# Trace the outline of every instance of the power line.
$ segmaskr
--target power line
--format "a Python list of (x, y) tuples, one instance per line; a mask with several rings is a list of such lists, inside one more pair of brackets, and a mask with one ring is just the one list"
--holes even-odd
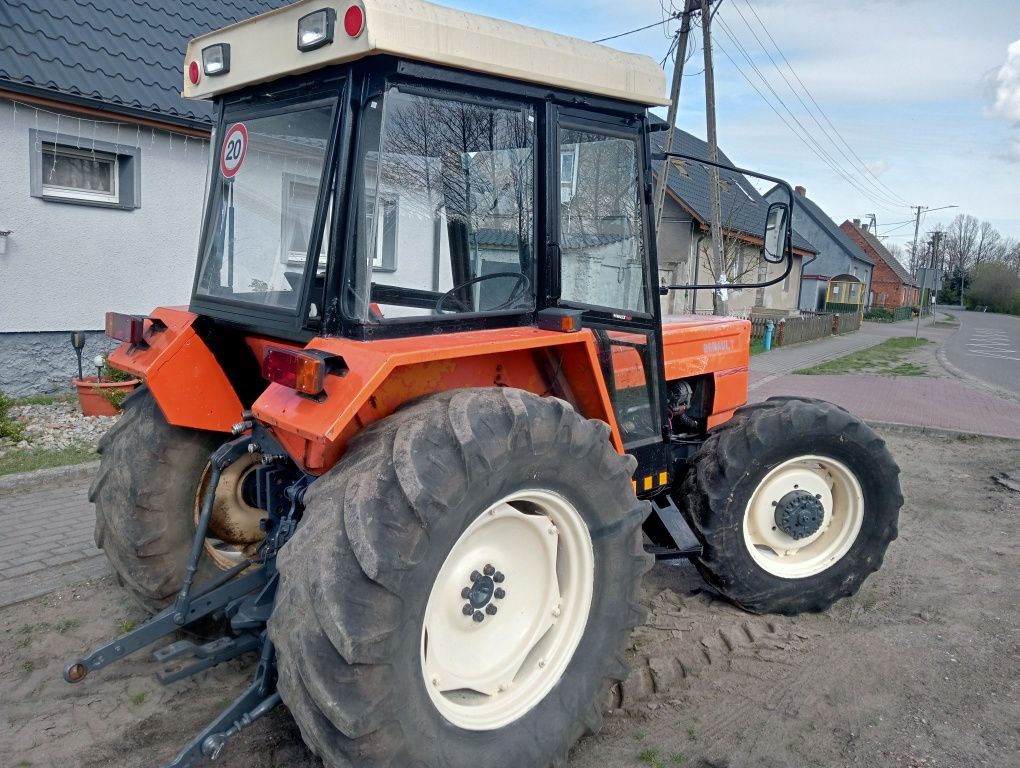
[(648, 25), (610, 36), (591, 41), (595, 43), (599, 43), (615, 39), (666, 24), (670, 21), (675, 19), (677, 16), (671, 16), (667, 18)]
[[(762, 50), (800, 104), (818, 127), (825, 137), (850, 165), (854, 173), (859, 173), (853, 160), (833, 137), (827, 128), (822, 124), (791, 82), (742, 12), (738, 6), (734, 4), (733, 7)], [(906, 208), (907, 203), (895, 196), (891, 196), (879, 188), (865, 175), (861, 174), (862, 181), (870, 186), (876, 194), (894, 205), (899, 204)]]
[(845, 170), (836, 158), (831, 155), (812, 134), (810, 130), (804, 125), (758, 67), (751, 56), (721, 17), (720, 24), (724, 32), (733, 43), (761, 81), (775, 97), (816, 149), (815, 154), (825, 161), (827, 165), (858, 191), (874, 203), (890, 210), (902, 206), (887, 196), (860, 183)]
[(719, 21), (724, 32), (734, 45), (763, 84), (773, 95), (800, 130), (794, 127), (788, 119), (782, 115), (769, 98), (754, 83), (728, 52), (725, 47), (720, 45), (720, 49), (738, 71), (766, 103), (784, 123), (820, 160), (861, 194), (877, 205), (888, 210), (890, 205), (897, 207), (899, 206), (881, 198), (851, 177), (814, 137), (793, 112), (757, 66), (747, 51), (726, 24), (721, 17)]
[[(842, 134), (836, 127), (799, 76), (789, 61), (763, 21), (749, 1), (745, 0), (745, 4), (754, 16), (782, 59), (818, 112), (858, 163), (860, 168), (873, 178), (875, 182), (895, 198), (907, 204), (906, 200), (891, 189), (873, 172), (854, 150)], [(734, 4), (735, 10), (740, 13), (739, 8)]]

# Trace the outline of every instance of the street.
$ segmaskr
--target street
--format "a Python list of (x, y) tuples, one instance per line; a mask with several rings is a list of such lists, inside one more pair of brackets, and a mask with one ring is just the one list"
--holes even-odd
[(965, 372), (996, 388), (1020, 395), (1020, 318), (998, 314), (963, 311), (953, 311), (961, 325), (960, 329), (946, 344), (945, 353), (950, 363)]

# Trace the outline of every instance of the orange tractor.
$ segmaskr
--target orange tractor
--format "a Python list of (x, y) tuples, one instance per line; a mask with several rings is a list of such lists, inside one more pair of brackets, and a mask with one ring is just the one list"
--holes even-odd
[[(107, 333), (123, 342), (109, 362), (146, 380), (101, 444), (102, 463), (90, 494), (97, 512), (96, 538), (125, 588), (155, 613), (149, 621), (65, 667), (70, 682), (183, 628), (195, 634), (155, 652), (167, 684), (244, 653), (258, 656), (252, 685), (168, 764), (180, 767), (218, 756), (229, 738), (280, 702), (289, 707), (309, 748), (329, 766), (557, 766), (580, 735), (598, 729), (604, 690), (627, 675), (622, 652), (641, 619), (640, 580), (654, 558), (688, 557), (721, 595), (752, 612), (818, 611), (857, 590), (895, 536), (900, 497), (896, 466), (879, 437), (850, 414), (825, 402), (781, 398), (746, 407), (750, 326), (732, 317), (662, 318), (659, 295), (678, 286), (660, 287), (652, 211), (651, 107), (665, 104), (663, 71), (647, 58), (414, 0), (305, 0), (192, 41), (185, 61), (185, 96), (214, 99), (217, 113), (198, 265), (189, 308), (156, 308), (149, 316), (107, 315)], [(761, 258), (787, 266), (773, 284), (791, 274), (790, 195), (762, 221)]]

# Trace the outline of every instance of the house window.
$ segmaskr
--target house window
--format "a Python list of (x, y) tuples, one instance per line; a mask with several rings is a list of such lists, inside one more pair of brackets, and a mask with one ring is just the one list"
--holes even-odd
[(56, 144), (44, 144), (42, 150), (42, 189), (45, 196), (114, 203), (119, 203), (117, 183), (117, 156), (63, 147)]
[(30, 192), (32, 196), (49, 201), (125, 209), (140, 208), (140, 149), (134, 147), (89, 139), (87, 148), (81, 148), (81, 139), (39, 130), (30, 130)]
[(568, 204), (575, 193), (577, 185), (577, 160), (578, 144), (567, 147), (561, 147), (560, 190), (561, 204)]
[(369, 231), (376, 230), (376, 247), (372, 262), (372, 270), (376, 272), (392, 272), (396, 270), (397, 232), (397, 224), (399, 216), (397, 201), (397, 197), (393, 195), (379, 195), (378, 204), (382, 211), (381, 227), (375, 228), (376, 200), (367, 201), (366, 214)]
[[(302, 181), (285, 174), (282, 213), (282, 248), (285, 263), (293, 265), (302, 265), (306, 262), (312, 224), (318, 192), (318, 184), (310, 180)], [(320, 268), (325, 267), (325, 254), (329, 236), (323, 236), (320, 257)], [(327, 225), (326, 232), (330, 231)]]

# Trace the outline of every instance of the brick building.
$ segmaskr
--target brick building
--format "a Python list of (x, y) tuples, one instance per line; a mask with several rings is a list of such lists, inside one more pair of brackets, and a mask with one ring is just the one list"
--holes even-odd
[(871, 284), (870, 306), (892, 309), (905, 306), (917, 306), (919, 299), (919, 290), (914, 279), (905, 268), (884, 246), (875, 234), (869, 230), (868, 225), (857, 219), (844, 221), (839, 228), (874, 262)]

